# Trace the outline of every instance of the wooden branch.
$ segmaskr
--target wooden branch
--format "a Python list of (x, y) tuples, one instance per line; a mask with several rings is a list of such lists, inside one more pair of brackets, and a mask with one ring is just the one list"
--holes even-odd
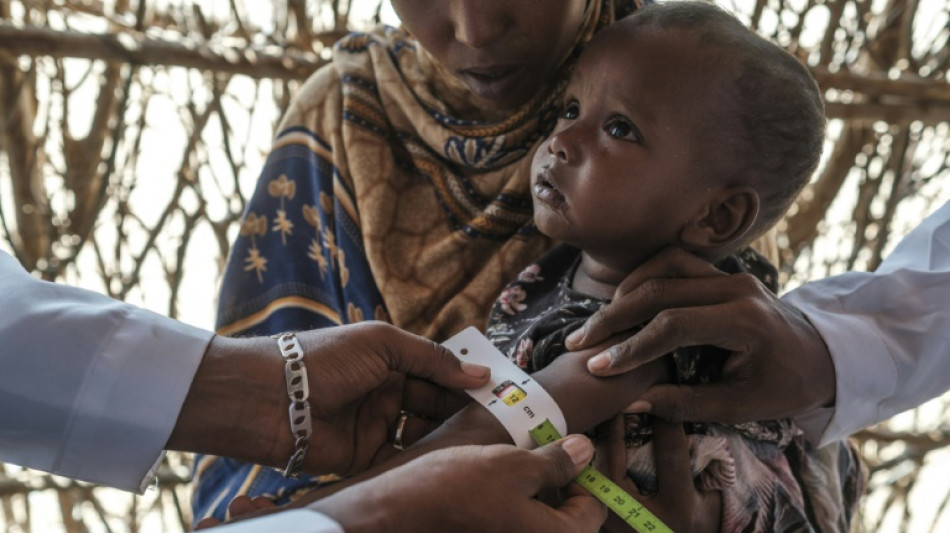
[(874, 121), (880, 120), (890, 123), (897, 123), (919, 121), (927, 125), (931, 125), (943, 122), (950, 122), (950, 102), (921, 101), (917, 102), (883, 103), (851, 103), (829, 102), (825, 104), (825, 113), (828, 118), (836, 119)]
[(81, 520), (74, 511), (77, 503), (76, 499), (71, 491), (61, 490), (56, 492), (56, 496), (59, 504), (61, 517), (66, 533), (85, 533), (85, 528)]
[[(0, 54), (5, 52), (14, 55), (82, 58), (147, 65), (179, 66), (213, 72), (241, 74), (254, 78), (303, 79), (327, 62), (315, 54), (273, 47), (249, 46), (246, 41), (240, 40), (233, 45), (198, 41), (186, 36), (174, 41), (132, 31), (120, 31), (113, 33), (82, 33), (70, 31), (59, 31), (41, 27), (16, 25), (0, 21)], [(330, 46), (345, 34), (338, 32), (326, 32), (314, 36), (315, 40), (326, 46)]]
[(807, 186), (806, 190), (796, 203), (798, 210), (787, 219), (788, 257), (783, 258), (783, 264), (794, 264), (795, 257), (806, 246), (814, 240), (818, 233), (818, 225), (824, 218), (829, 208), (838, 194), (854, 164), (856, 155), (873, 135), (873, 131), (857, 121), (844, 127), (826, 166), (818, 180)]
[(908, 195), (910, 188), (905, 185), (911, 176), (911, 171), (907, 167), (912, 154), (909, 128), (902, 128), (892, 140), (892, 144), (895, 148), (888, 163), (889, 170), (893, 176), (888, 196), (885, 205), (885, 212), (878, 222), (878, 230), (871, 251), (871, 256), (867, 265), (867, 270), (872, 271), (877, 269), (882, 260), (883, 252), (891, 232), (891, 228), (899, 203)]
[(933, 430), (928, 432), (898, 432), (880, 426), (865, 429), (852, 436), (861, 443), (868, 441), (875, 441), (884, 444), (899, 442), (923, 450), (930, 451), (945, 447), (950, 445), (950, 432), (944, 429)]
[(811, 73), (820, 86), (837, 88), (843, 90), (850, 90), (867, 94), (902, 96), (910, 98), (931, 99), (950, 101), (950, 84), (939, 78), (925, 78), (913, 76), (904, 76), (896, 79), (888, 77), (881, 73), (858, 74), (850, 71), (841, 71), (833, 72), (821, 67), (811, 69)]
[(11, 179), (15, 210), (12, 217), (16, 220), (17, 239), (8, 237), (20, 262), (29, 270), (35, 268), (38, 260), (46, 256), (51, 243), (49, 236), (50, 221), (45, 184), (42, 178), (38, 156), (41, 152), (39, 141), (33, 133), (33, 125), (36, 115), (36, 107), (32, 93), (35, 89), (32, 79), (32, 72), (24, 73), (12, 58), (4, 57), (0, 53), (0, 146), (6, 154)]
[[(246, 41), (236, 39), (233, 44), (200, 42), (184, 35), (179, 41), (160, 38), (125, 29), (114, 33), (83, 33), (30, 26), (22, 26), (1, 22), (0, 27), (0, 49), (16, 55), (82, 58), (153, 65), (178, 66), (220, 73), (241, 74), (256, 78), (303, 79), (326, 62), (313, 53), (270, 47), (248, 46)], [(832, 72), (820, 67), (811, 70), (823, 90), (834, 89), (859, 93), (865, 98), (855, 103), (828, 102), (827, 113), (830, 118), (888, 120), (922, 120), (929, 123), (950, 120), (950, 83), (922, 78), (891, 79), (879, 74), (861, 75), (846, 71)], [(328, 47), (345, 34), (331, 31), (314, 35), (312, 39)]]
[(907, 76), (897, 79), (892, 79), (880, 73), (860, 74), (846, 71), (832, 72), (820, 67), (811, 69), (812, 73), (822, 90), (826, 92), (832, 89), (857, 93), (856, 101), (844, 103), (837, 99), (826, 103), (826, 114), (831, 118), (856, 119), (866, 119), (870, 118), (892, 122), (916, 120), (932, 123), (950, 120), (950, 84), (942, 80)]
[(861, 75), (845, 71), (831, 73), (825, 68), (814, 68), (812, 73), (822, 90), (826, 92), (832, 89), (857, 93), (856, 101), (844, 103), (839, 100), (833, 100), (826, 103), (826, 114), (831, 118), (884, 120), (892, 123), (906, 121), (919, 120), (929, 124), (950, 120), (950, 83), (941, 80), (916, 77), (905, 77), (898, 79), (891, 79), (881, 74), (873, 74)]

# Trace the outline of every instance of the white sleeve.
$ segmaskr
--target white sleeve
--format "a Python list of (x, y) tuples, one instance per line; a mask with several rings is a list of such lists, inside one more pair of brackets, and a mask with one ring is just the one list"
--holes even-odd
[(950, 201), (905, 237), (874, 273), (848, 273), (806, 284), (784, 296), (783, 300), (801, 310), (822, 335), (834, 360), (836, 376), (836, 403), (834, 408), (811, 413), (798, 420), (811, 441), (823, 445), (932, 399), (950, 389)]
[(83, 289), (40, 281), (27, 274), (13, 258), (0, 250), (0, 461), (18, 464), (77, 479), (134, 491), (143, 491), (154, 476), (153, 469), (174, 426), (192, 380), (213, 334)]
[(226, 533), (256, 533), (276, 531), (288, 533), (345, 533), (340, 524), (325, 515), (309, 509), (295, 509), (258, 518), (225, 525), (214, 528), (208, 531)]

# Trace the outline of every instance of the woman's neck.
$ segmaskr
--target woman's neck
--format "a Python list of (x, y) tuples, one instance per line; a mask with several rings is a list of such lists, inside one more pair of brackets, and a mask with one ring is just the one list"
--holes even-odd
[(617, 286), (625, 279), (629, 272), (615, 269), (597, 261), (585, 252), (582, 252), (580, 262), (572, 280), (572, 288), (579, 292), (602, 299), (612, 299)]

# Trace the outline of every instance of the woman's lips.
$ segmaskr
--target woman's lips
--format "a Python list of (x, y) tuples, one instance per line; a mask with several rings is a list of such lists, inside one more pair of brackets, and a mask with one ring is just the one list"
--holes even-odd
[(480, 97), (493, 100), (505, 98), (511, 95), (520, 83), (523, 69), (517, 66), (497, 66), (493, 67), (481, 67), (459, 70), (458, 74), (473, 93)]

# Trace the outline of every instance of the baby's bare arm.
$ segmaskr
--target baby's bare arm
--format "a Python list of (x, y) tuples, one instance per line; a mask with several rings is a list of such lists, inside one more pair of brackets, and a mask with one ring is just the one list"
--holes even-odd
[[(605, 378), (592, 376), (586, 369), (587, 359), (600, 351), (596, 348), (582, 352), (565, 354), (533, 376), (551, 395), (562, 409), (570, 433), (580, 433), (590, 429), (620, 412), (650, 386), (667, 379), (667, 361), (659, 360), (642, 366), (634, 372)], [(358, 482), (372, 477), (434, 450), (468, 444), (511, 443), (511, 439), (502, 425), (482, 405), (472, 404), (465, 408), (417, 443), (394, 457), (360, 474), (309, 495), (306, 501), (318, 499)]]

